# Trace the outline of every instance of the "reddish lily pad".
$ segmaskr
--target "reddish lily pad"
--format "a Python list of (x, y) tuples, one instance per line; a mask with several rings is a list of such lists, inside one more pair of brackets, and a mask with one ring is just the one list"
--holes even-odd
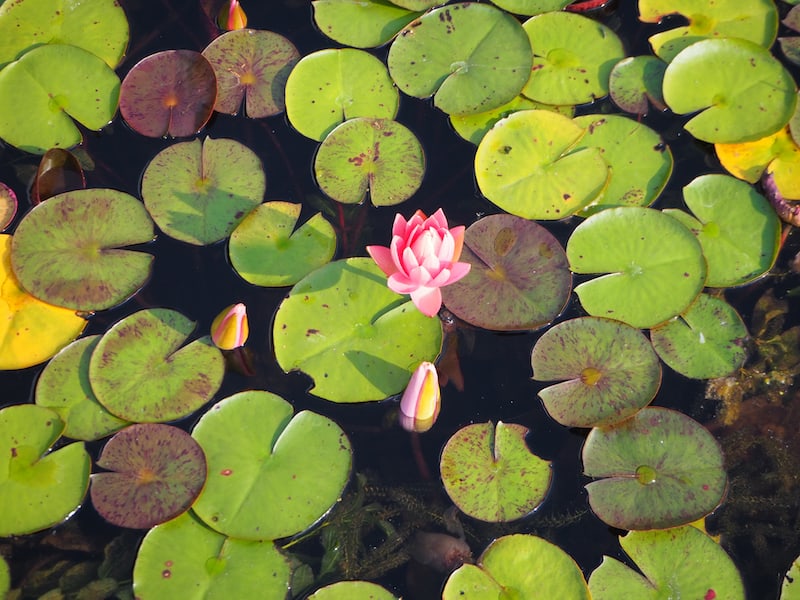
[(564, 250), (556, 238), (543, 227), (534, 222), (511, 215), (499, 214), (482, 218), (466, 230), (461, 260), (473, 266), (466, 277), (442, 289), (444, 305), (458, 317), (476, 326), (494, 330), (516, 330), (535, 329), (553, 320), (563, 309), (571, 291), (572, 277)]
[(167, 50), (150, 55), (134, 65), (123, 80), (120, 91), (120, 112), (127, 123), (140, 134), (151, 137), (162, 137), (167, 136), (180, 137), (194, 135), (204, 126), (212, 114), (215, 103), (217, 83), (213, 68), (206, 58), (198, 52), (187, 50)]
[(287, 78), (294, 65), (300, 58), (299, 52), (293, 44), (283, 36), (274, 32), (249, 29), (239, 29), (225, 33), (211, 42), (203, 52), (203, 56), (208, 60), (215, 72), (217, 85), (217, 94), (214, 110), (228, 114), (236, 114), (242, 106), (244, 112), (249, 118), (261, 118), (278, 114), (285, 109), (284, 92)]
[(12, 222), (16, 214), (18, 206), (18, 203), (16, 195), (12, 189), (4, 183), (0, 182), (0, 231), (4, 231)]
[(625, 111), (642, 115), (647, 114), (649, 106), (648, 101), (657, 109), (662, 111), (667, 108), (663, 98), (662, 89), (663, 76), (667, 63), (653, 56), (637, 56), (624, 58), (613, 67), (609, 78), (610, 95), (615, 104)]
[(132, 425), (115, 434), (105, 445), (97, 462), (98, 466), (109, 471), (93, 474), (90, 492), (93, 505), (103, 518), (117, 526), (138, 529), (146, 529), (173, 518), (188, 509), (203, 487), (206, 477), (206, 461), (202, 448), (188, 433), (174, 426), (150, 423)]
[(51, 148), (43, 156), (40, 162), (31, 192), (31, 200), (34, 205), (59, 194), (69, 191), (86, 188), (86, 182), (82, 166), (74, 154), (62, 148)]

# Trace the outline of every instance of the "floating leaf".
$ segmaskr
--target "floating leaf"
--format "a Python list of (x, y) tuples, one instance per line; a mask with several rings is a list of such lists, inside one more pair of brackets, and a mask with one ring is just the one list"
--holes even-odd
[(363, 581), (342, 581), (325, 586), (319, 589), (308, 597), (308, 600), (397, 600), (396, 597), (384, 588), (374, 583)]
[(31, 200), (34, 205), (59, 194), (69, 191), (86, 188), (86, 182), (82, 166), (74, 154), (62, 148), (51, 148), (42, 156), (31, 191)]
[(726, 488), (726, 477), (721, 449), (712, 435), (693, 419), (677, 411), (658, 407), (646, 407), (622, 423), (606, 428), (593, 428), (586, 440), (583, 450), (584, 474), (599, 479), (586, 485), (592, 510), (599, 518), (612, 527), (634, 530), (663, 529), (689, 523), (709, 514), (720, 503)]
[(235, 140), (207, 138), (203, 141), (197, 140), (175, 144), (161, 151), (148, 165), (142, 178), (141, 192), (147, 210), (161, 229), (172, 237), (196, 245), (211, 244), (227, 237), (244, 217), (262, 201), (266, 185), (266, 179), (260, 159), (253, 151)]
[(543, 227), (533, 222), (511, 215), (500, 214), (484, 217), (466, 229), (461, 260), (472, 265), (469, 274), (464, 278), (442, 289), (444, 304), (458, 317), (476, 326), (496, 330), (511, 330), (534, 329), (551, 321), (562, 311), (568, 300), (571, 289), (572, 278), (564, 250), (556, 238)]
[(0, 597), (6, 597), (10, 589), (11, 578), (10, 577), (10, 570), (8, 564), (4, 558), (0, 555)]
[(286, 537), (305, 530), (326, 513), (340, 497), (350, 475), (351, 461), (350, 442), (341, 428), (328, 418), (309, 411), (302, 411), (294, 415), (292, 406), (280, 397), (265, 391), (249, 391), (236, 394), (217, 403), (199, 420), (192, 434), (205, 451), (208, 462), (208, 480), (193, 509), (206, 524), (216, 530), (237, 539), (264, 540)]
[(525, 15), (536, 15), (541, 13), (561, 10), (575, 0), (492, 0), (494, 4), (505, 10), (516, 14)]
[(10, 187), (1, 182), (0, 183), (0, 231), (4, 231), (11, 223), (16, 215), (18, 204), (16, 195)]
[(423, 11), (431, 8), (437, 5), (441, 4), (441, 0), (392, 0), (392, 3), (396, 5), (410, 10)]
[(147, 253), (122, 249), (127, 246), (151, 241), (154, 237), (153, 224), (142, 203), (126, 193), (109, 189), (85, 189), (64, 193), (34, 207), (20, 222), (13, 239), (11, 257), (13, 269), (22, 286), (36, 296), (50, 303), (83, 311), (101, 310), (120, 304), (141, 288), (150, 274), (153, 256)]
[(387, 42), (412, 20), (420, 15), (420, 12), (408, 10), (386, 0), (314, 0), (312, 3), (314, 11), (314, 20), (320, 31), (332, 39), (342, 44), (359, 48), (368, 48), (380, 46)]
[(548, 490), (552, 476), (551, 463), (531, 453), (526, 445), (525, 438), (530, 431), (522, 425), (489, 422), (469, 425), (456, 432), (448, 441), (442, 450), (440, 462), (441, 477), (447, 494), (456, 506), (468, 516), (490, 522), (506, 522), (521, 518), (533, 511), (543, 502)]
[(243, 220), (232, 233), (229, 244), (229, 252), (231, 264), (238, 274), (248, 282), (261, 286), (281, 286), (292, 285), (308, 274), (330, 261), (336, 249), (336, 236), (332, 226), (319, 212), (300, 226), (296, 228), (302, 205), (275, 201), (260, 205)]
[(797, 600), (800, 596), (800, 556), (794, 560), (794, 561), (785, 575), (781, 588), (781, 593), (780, 600)]
[(648, 101), (657, 109), (662, 111), (666, 109), (662, 93), (663, 75), (667, 64), (659, 59), (651, 56), (638, 56), (625, 58), (614, 65), (609, 80), (610, 95), (615, 104), (627, 112), (645, 115), (648, 111)]

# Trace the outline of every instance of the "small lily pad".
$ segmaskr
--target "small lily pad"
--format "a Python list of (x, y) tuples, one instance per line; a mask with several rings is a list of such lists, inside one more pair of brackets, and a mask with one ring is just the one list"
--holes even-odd
[(422, 13), (409, 10), (385, 0), (314, 0), (312, 3), (314, 11), (314, 20), (320, 31), (332, 39), (342, 44), (358, 48), (369, 48), (383, 45), (391, 39), (406, 25)]
[(622, 423), (606, 428), (593, 428), (586, 440), (582, 452), (585, 475), (599, 479), (586, 485), (591, 508), (598, 517), (612, 527), (632, 530), (663, 529), (689, 523), (709, 514), (721, 501), (726, 488), (726, 477), (721, 449), (712, 435), (697, 422), (680, 412), (658, 407), (646, 407)]
[(16, 195), (12, 189), (4, 183), (0, 182), (0, 232), (4, 231), (12, 222), (17, 213), (18, 203)]
[(232, 266), (246, 281), (261, 286), (285, 286), (294, 284), (311, 272), (330, 261), (336, 249), (336, 236), (332, 226), (319, 212), (300, 226), (296, 228), (302, 205), (275, 201), (260, 205), (247, 216), (232, 233), (229, 244), (229, 255)]
[(456, 432), (448, 441), (442, 450), (440, 462), (441, 477), (448, 496), (461, 511), (474, 518), (492, 522), (506, 522), (521, 518), (533, 511), (544, 501), (552, 478), (552, 463), (532, 454), (527, 447), (525, 438), (529, 430), (522, 425), (489, 422), (469, 425)]
[(610, 95), (615, 104), (627, 112), (643, 115), (647, 114), (650, 102), (656, 109), (663, 111), (667, 108), (663, 98), (662, 89), (663, 75), (667, 65), (664, 61), (652, 56), (636, 56), (625, 58), (617, 63), (611, 71), (609, 81)]
[(515, 14), (524, 15), (536, 15), (541, 13), (561, 10), (575, 0), (492, 0), (494, 4), (507, 11)]
[(397, 600), (397, 597), (384, 588), (374, 583), (363, 581), (342, 581), (328, 585), (319, 589), (308, 597), (308, 600)]

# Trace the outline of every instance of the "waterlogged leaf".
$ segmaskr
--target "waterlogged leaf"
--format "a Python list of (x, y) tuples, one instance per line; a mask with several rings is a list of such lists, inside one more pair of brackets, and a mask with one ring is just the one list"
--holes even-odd
[(470, 114), (484, 112), (505, 104), (519, 94), (529, 77), (531, 64), (530, 44), (524, 31), (514, 17), (490, 5), (471, 2), (463, 2), (440, 7), (427, 13), (404, 28), (392, 43), (388, 58), (388, 65), (392, 78), (403, 92), (413, 97), (424, 98), (434, 95), (434, 105), (448, 114)]
[(615, 104), (627, 112), (642, 115), (647, 115), (650, 102), (656, 109), (663, 111), (667, 108), (663, 98), (662, 89), (663, 75), (667, 65), (660, 59), (650, 56), (636, 56), (622, 59), (612, 68), (609, 81), (610, 95)]
[(656, 210), (639, 207), (618, 207), (604, 210), (591, 216), (577, 227), (568, 241), (566, 252), (573, 272), (583, 274), (605, 274), (578, 285), (575, 289), (583, 307), (590, 315), (616, 319), (638, 328), (649, 328), (668, 320), (684, 311), (698, 295), (704, 286), (706, 277), (706, 265), (700, 244), (690, 230), (675, 219)]
[(374, 583), (366, 581), (342, 581), (325, 586), (319, 589), (308, 597), (308, 600), (397, 600), (396, 597), (384, 588)]
[(93, 506), (104, 519), (116, 526), (137, 529), (146, 529), (169, 520), (186, 511), (200, 492), (206, 479), (206, 458), (198, 443), (185, 430), (169, 425), (148, 423), (131, 425), (114, 435), (105, 445), (96, 464), (107, 471), (92, 474), (90, 493)]
[(260, 205), (247, 216), (232, 233), (229, 244), (229, 253), (231, 264), (238, 274), (248, 282), (261, 286), (282, 286), (293, 285), (305, 276), (330, 261), (336, 249), (336, 236), (332, 226), (319, 212), (297, 228), (297, 223), (302, 208), (300, 204), (273, 201)]
[(469, 274), (464, 278), (442, 289), (443, 300), (448, 309), (460, 318), (476, 326), (494, 330), (512, 330), (535, 329), (553, 320), (563, 309), (569, 299), (572, 279), (565, 253), (558, 240), (543, 227), (533, 222), (511, 215), (499, 214), (482, 218), (466, 229), (461, 261), (472, 264)]
[(60, 148), (51, 148), (42, 156), (31, 191), (31, 202), (35, 205), (47, 199), (62, 193), (86, 187), (86, 182), (82, 167), (76, 156), (67, 150)]
[(140, 134), (150, 137), (183, 137), (195, 134), (204, 126), (212, 114), (216, 99), (217, 81), (212, 66), (201, 53), (189, 50), (167, 50), (147, 56), (131, 68), (121, 85), (119, 104), (121, 114), (130, 127)]
[(561, 10), (575, 0), (493, 0), (493, 4), (509, 12), (522, 15), (536, 15), (541, 13)]
[(709, 39), (692, 44), (678, 54), (664, 72), (663, 92), (666, 103), (673, 112), (683, 114), (699, 112), (686, 123), (685, 128), (696, 138), (713, 143), (735, 143), (755, 140), (777, 132), (788, 123), (794, 111), (797, 97), (794, 80), (777, 59), (759, 45), (742, 39)]
[(562, 382), (542, 389), (539, 394), (550, 416), (560, 423), (570, 427), (606, 426), (627, 418), (651, 402), (659, 388), (661, 377), (660, 362), (649, 341), (640, 331), (623, 323), (592, 317), (585, 317), (562, 322), (547, 330), (534, 345), (531, 358), (534, 380)]
[(224, 372), (224, 362), (220, 352), (207, 336), (183, 346), (196, 324), (176, 311), (157, 308), (138, 311), (119, 321), (104, 334), (91, 356), (89, 370), (91, 384), (99, 402), (112, 413), (120, 418), (135, 422), (154, 422), (174, 420), (189, 414), (208, 402), (220, 386)]
[(293, 127), (305, 136), (318, 141), (323, 141), (331, 131), (346, 120), (361, 117), (380, 119), (392, 119), (396, 116), (399, 103), (399, 94), (393, 85), (385, 66), (380, 60), (365, 51), (345, 48), (320, 50), (304, 57), (292, 70), (286, 84), (287, 116)]
[(151, 529), (144, 538), (138, 552), (133, 572), (133, 590), (136, 598), (181, 598), (187, 600), (201, 600), (213, 598), (257, 598), (265, 600), (285, 600), (290, 586), (291, 570), (289, 560), (270, 542), (257, 542), (228, 538), (202, 524), (192, 512), (188, 511), (176, 518)]
[(420, 143), (410, 130), (396, 121), (384, 119), (371, 119), (362, 117), (348, 120), (331, 131), (321, 145), (315, 157), (314, 172), (320, 188), (330, 197), (345, 204), (362, 203), (368, 191), (370, 200), (376, 206), (390, 206), (404, 201), (414, 194), (422, 183), (425, 167), (424, 155)]
[(18, 204), (16, 195), (12, 189), (4, 183), (0, 182), (0, 232), (4, 231), (11, 223), (16, 215)]
[(249, 118), (261, 118), (278, 114), (285, 109), (285, 86), (289, 73), (300, 57), (298, 50), (287, 38), (274, 32), (249, 29), (240, 29), (227, 32), (213, 40), (202, 53), (211, 65), (216, 76), (217, 92), (214, 110), (228, 114), (236, 114), (242, 106), (244, 112)]
[(554, 220), (564, 218), (583, 208), (596, 199), (603, 189), (609, 176), (609, 169), (599, 150), (595, 148), (575, 149), (586, 131), (569, 118), (549, 111), (539, 110), (526, 110), (514, 113), (497, 123), (481, 140), (475, 156), (475, 174), (481, 193), (492, 202), (507, 212), (528, 219)]
[(607, 95), (609, 90), (609, 79), (612, 67), (625, 56), (621, 41), (613, 31), (601, 23), (578, 14), (559, 11), (533, 16), (522, 25), (529, 38), (533, 52), (533, 64), (530, 78), (522, 90), (523, 95), (535, 100), (549, 104), (577, 104), (586, 103)]
[(216, 403), (199, 421), (191, 434), (205, 451), (208, 462), (208, 480), (193, 509), (207, 525), (220, 532), (238, 539), (267, 540), (289, 536), (305, 530), (325, 514), (340, 497), (350, 475), (352, 456), (350, 442), (341, 428), (328, 418), (306, 410), (295, 414), (291, 405), (280, 397), (265, 391), (249, 391), (236, 394)]
[(650, 335), (653, 346), (664, 362), (674, 370), (687, 377), (698, 379), (709, 379), (731, 375), (742, 366), (747, 356), (745, 345), (747, 330), (741, 318), (734, 308), (720, 298), (701, 294), (685, 313), (671, 320), (662, 326), (651, 330)]
[(156, 155), (146, 168), (142, 179), (141, 192), (147, 210), (161, 229), (171, 237), (196, 245), (211, 244), (227, 237), (244, 217), (262, 201), (266, 185), (266, 180), (261, 161), (253, 151), (235, 140), (206, 138), (203, 142), (197, 139), (169, 146)]
[(63, 432), (63, 424), (54, 411), (30, 404), (7, 406), (0, 411), (0, 456), (5, 457), (3, 468), (0, 472), (0, 504), (4, 509), (0, 514), (0, 536), (22, 535), (45, 529), (59, 523), (71, 514), (83, 500), (88, 486), (91, 460), (82, 443), (72, 443), (51, 452), (47, 452)]
[(342, 44), (358, 48), (369, 48), (384, 45), (406, 25), (422, 13), (408, 10), (386, 0), (313, 0), (313, 4), (315, 22), (320, 31), (332, 39)]
[(646, 407), (628, 419), (612, 427), (592, 429), (584, 444), (582, 455), (585, 475), (598, 479), (586, 485), (591, 508), (600, 519), (612, 527), (632, 530), (663, 529), (689, 523), (709, 514), (721, 501), (726, 488), (726, 477), (721, 449), (712, 435), (696, 421), (678, 411), (657, 407)]
[(358, 257), (330, 263), (311, 273), (295, 285), (276, 313), (273, 328), (273, 343), (277, 361), (284, 371), (301, 370), (315, 380), (311, 392), (320, 397), (337, 402), (358, 402), (381, 400), (403, 391), (413, 372), (421, 362), (434, 360), (441, 350), (442, 333), (441, 320), (424, 316), (410, 300), (389, 290), (385, 275), (371, 259)]
[(153, 256), (143, 252), (125, 250), (126, 246), (149, 242), (154, 238), (153, 224), (142, 203), (126, 193), (110, 189), (85, 189), (64, 193), (34, 207), (19, 223), (13, 239), (11, 257), (13, 269), (22, 286), (36, 296), (50, 303), (83, 311), (101, 310), (120, 304), (143, 286), (151, 271)]
[(589, 586), (593, 600), (616, 600), (620, 598), (635, 598), (645, 600), (672, 597), (706, 599), (744, 600), (745, 595), (741, 577), (734, 563), (721, 547), (710, 537), (692, 525), (660, 531), (634, 531), (620, 537), (620, 544), (636, 566), (638, 571), (631, 568), (614, 558), (605, 555), (602, 564), (590, 575)]
[(440, 462), (441, 477), (447, 494), (456, 506), (467, 515), (484, 521), (497, 522), (507, 522), (523, 517), (533, 511), (543, 502), (548, 490), (552, 476), (552, 464), (531, 453), (526, 445), (525, 438), (530, 431), (522, 425), (489, 422), (469, 425), (456, 432), (448, 441), (442, 451)]
[(95, 55), (78, 47), (58, 44), (35, 47), (0, 71), (0, 138), (25, 151), (40, 154), (53, 147), (73, 147), (82, 141), (82, 134), (72, 119), (92, 130), (99, 130), (111, 121), (116, 111), (120, 88), (119, 78), (110, 67)]

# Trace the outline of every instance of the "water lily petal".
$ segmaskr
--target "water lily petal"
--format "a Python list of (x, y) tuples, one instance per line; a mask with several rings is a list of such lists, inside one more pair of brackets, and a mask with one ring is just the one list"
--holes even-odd
[(231, 350), (243, 346), (248, 338), (249, 332), (249, 327), (245, 304), (239, 303), (230, 306), (225, 309), (213, 320), (211, 328), (211, 336), (212, 340), (217, 347), (224, 350)]
[(436, 315), (441, 307), (442, 303), (442, 296), (439, 287), (421, 287), (411, 292), (411, 298), (415, 305), (421, 312), (427, 316), (432, 317)]
[(438, 416), (441, 403), (441, 393), (436, 368), (432, 363), (424, 361), (417, 368), (413, 374), (400, 401), (400, 424), (404, 429), (414, 432), (423, 432), (430, 429)]
[(444, 213), (443, 209), (440, 208), (427, 219), (425, 224), (429, 226), (432, 225), (438, 228), (443, 229), (448, 229), (448, 225), (446, 217)]
[(379, 268), (388, 276), (398, 271), (391, 249), (383, 246), (372, 245), (365, 247), (368, 253), (376, 263)]
[(460, 257), (462, 252), (465, 232), (465, 226), (458, 226), (449, 230), (453, 238), (454, 242), (454, 247), (451, 260), (456, 262)]
[(453, 283), (461, 279), (467, 275), (470, 271), (471, 267), (471, 263), (461, 262), (456, 262), (451, 265), (450, 270), (450, 276), (448, 280), (442, 285), (448, 285)]

